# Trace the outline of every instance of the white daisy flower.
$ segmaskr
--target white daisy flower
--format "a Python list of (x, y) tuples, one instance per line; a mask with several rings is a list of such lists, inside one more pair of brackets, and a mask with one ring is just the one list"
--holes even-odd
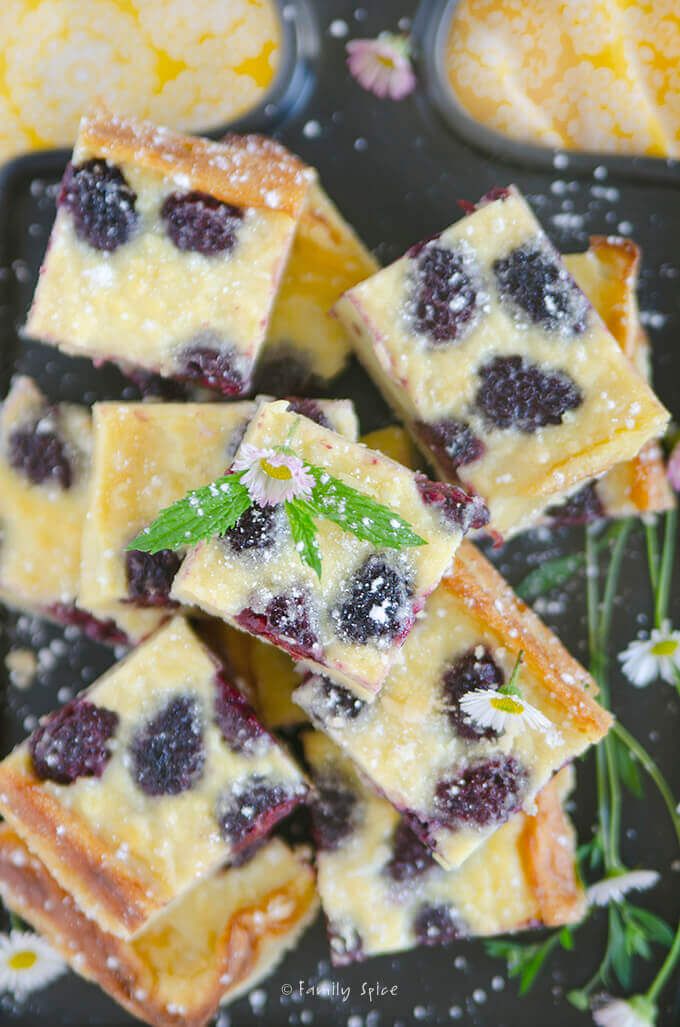
[(554, 733), (554, 728), (551, 722), (538, 710), (516, 693), (506, 693), (502, 690), (486, 689), (475, 689), (463, 695), (460, 700), (460, 707), (469, 720), (482, 728), (490, 728), (500, 733), (514, 726), (524, 726), (547, 733)]
[(669, 621), (664, 621), (661, 628), (653, 629), (649, 640), (635, 640), (618, 656), (624, 673), (631, 683), (637, 687), (645, 687), (654, 681), (659, 679), (674, 686), (680, 678), (680, 631), (673, 630)]
[(233, 471), (246, 471), (241, 479), (254, 502), (261, 506), (273, 506), (297, 498), (310, 498), (315, 480), (298, 457), (271, 449), (261, 449), (246, 443), (240, 447), (239, 454), (233, 464)]
[(653, 870), (638, 870), (625, 873), (616, 874), (605, 878), (589, 887), (587, 891), (587, 897), (589, 905), (605, 906), (612, 902), (620, 901), (628, 892), (646, 890), (653, 887), (658, 881), (660, 876), (658, 872)]
[(656, 1011), (654, 1005), (643, 996), (635, 996), (628, 1000), (618, 999), (611, 999), (593, 1011), (593, 1018), (598, 1027), (654, 1027), (656, 1020)]
[(42, 989), (62, 974), (66, 969), (66, 965), (48, 943), (38, 935), (29, 931), (12, 930), (9, 935), (0, 934), (0, 991), (12, 992), (17, 998), (21, 998), (33, 991)]
[(347, 63), (352, 76), (362, 87), (382, 99), (401, 100), (415, 89), (416, 80), (409, 54), (409, 44), (406, 37), (384, 32), (375, 39), (356, 39), (349, 42), (346, 47), (348, 55)]

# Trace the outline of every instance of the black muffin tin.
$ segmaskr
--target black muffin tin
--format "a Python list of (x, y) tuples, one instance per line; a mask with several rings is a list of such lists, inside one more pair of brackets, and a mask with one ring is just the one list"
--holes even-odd
[[(300, 1), (283, 5), (286, 54), (270, 95), (237, 128), (270, 132), (319, 169), (325, 188), (383, 264), (459, 217), (458, 199), (476, 199), (493, 186), (516, 182), (562, 252), (586, 248), (589, 234), (627, 233), (644, 247), (640, 300), (653, 339), (655, 380), (662, 400), (679, 416), (680, 329), (680, 173), (673, 162), (554, 153), (506, 140), (474, 123), (453, 103), (440, 77), (441, 19), (449, 16), (450, 3), (429, 0), (418, 9), (406, 0), (372, 0), (360, 8), (347, 0)], [(317, 1024), (323, 1027), (382, 1027), (459, 1023), (489, 1027), (524, 1027), (526, 1023), (573, 1027), (591, 1022), (567, 1003), (564, 992), (583, 983), (596, 968), (604, 943), (605, 915), (599, 915), (577, 933), (574, 952), (558, 951), (527, 997), (520, 999), (501, 962), (488, 958), (480, 941), (377, 958), (347, 969), (330, 969), (323, 926), (320, 919), (252, 999), (241, 999), (222, 1014), (221, 1026)], [(53, 151), (16, 159), (0, 173), (0, 348), (3, 393), (16, 370), (33, 375), (51, 399), (90, 402), (107, 398), (138, 398), (135, 389), (112, 367), (100, 369), (21, 338), (21, 330), (54, 214), (55, 187), (67, 159), (66, 151)], [(93, 680), (113, 662), (113, 653), (66, 630), (12, 614), (4, 615), (4, 646), (32, 646), (39, 654), (39, 678), (26, 693), (6, 684), (0, 725), (0, 755), (21, 739), (39, 716)], [(401, 103), (375, 100), (350, 79), (345, 66), (345, 40), (404, 28), (413, 15), (420, 86), (415, 94)], [(624, 858), (629, 865), (659, 868), (663, 881), (641, 901), (674, 924), (680, 912), (677, 878), (678, 849), (657, 792), (646, 784), (645, 800), (625, 803)], [(20, 1005), (0, 998), (0, 1023), (27, 1027), (89, 1024), (110, 1027), (134, 1022), (96, 988), (70, 974)], [(660, 684), (639, 692), (625, 682), (612, 661), (613, 706), (623, 722), (651, 750), (679, 795), (678, 746), (680, 703), (673, 689)], [(629, 544), (614, 621), (612, 652), (617, 652), (649, 622), (650, 600), (642, 536), (638, 530)], [(490, 555), (515, 584), (531, 566), (556, 553), (582, 549), (583, 529), (560, 530), (548, 540), (531, 534)], [(575, 578), (544, 615), (577, 658), (586, 659), (584, 579)], [(388, 409), (361, 370), (353, 363), (328, 393), (355, 399), (364, 432), (390, 422)], [(579, 763), (573, 814), (582, 840), (588, 840), (595, 810), (593, 755)], [(680, 994), (677, 977), (664, 990), (659, 1022), (662, 1027), (680, 1024)], [(644, 988), (663, 955), (657, 948), (653, 964), (638, 963), (635, 988)], [(673, 620), (680, 625), (680, 594), (672, 603)], [(322, 980), (331, 985), (331, 998), (316, 993)], [(332, 22), (346, 24), (347, 36), (329, 30)], [(389, 990), (378, 998), (368, 992), (377, 985)]]

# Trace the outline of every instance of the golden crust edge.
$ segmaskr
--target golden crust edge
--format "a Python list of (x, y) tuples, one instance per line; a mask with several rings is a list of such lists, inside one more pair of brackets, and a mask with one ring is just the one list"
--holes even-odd
[(572, 766), (567, 766), (557, 773), (540, 792), (536, 800), (536, 815), (525, 817), (525, 824), (519, 841), (526, 873), (540, 912), (541, 923), (547, 926), (559, 926), (579, 922), (585, 913), (586, 905), (585, 893), (576, 868), (576, 837), (573, 825), (564, 808), (564, 800), (573, 787), (575, 775)]
[[(96, 983), (129, 1012), (155, 1027), (202, 1027), (226, 998), (232, 999), (272, 969), (276, 961), (310, 923), (318, 908), (314, 874), (310, 865), (300, 860), (300, 874), (293, 889), (283, 886), (266, 893), (261, 902), (241, 909), (230, 918), (218, 943), (213, 986), (191, 1012), (173, 1013), (153, 998), (154, 982), (151, 970), (130, 945), (121, 939), (104, 931), (81, 911), (37, 857), (31, 855), (22, 839), (7, 825), (0, 825), (0, 892), (10, 907), (45, 935), (72, 968), (83, 977)], [(294, 891), (297, 900), (290, 916), (275, 927), (271, 923), (258, 935), (254, 927), (266, 913), (266, 907), (280, 896), (290, 897)], [(222, 980), (228, 972), (230, 984), (226, 991)], [(23, 858), (16, 862), (12, 854), (19, 849)]]
[(232, 133), (219, 142), (184, 134), (134, 118), (114, 115), (101, 103), (82, 118), (76, 148), (81, 144), (102, 156), (139, 165), (164, 176), (186, 175), (192, 188), (208, 193), (223, 201), (240, 206), (262, 208), (298, 219), (314, 172), (280, 144), (259, 135), (241, 136)]
[(147, 881), (144, 886), (136, 879), (121, 872), (110, 865), (111, 850), (89, 830), (82, 820), (74, 816), (27, 774), (16, 771), (6, 762), (0, 765), (0, 811), (35, 856), (45, 863), (57, 868), (55, 876), (66, 891), (73, 892), (77, 889), (87, 904), (98, 910), (98, 916), (110, 931), (122, 938), (129, 937), (144, 926), (153, 915), (165, 906), (173, 896), (154, 894), (152, 881)]

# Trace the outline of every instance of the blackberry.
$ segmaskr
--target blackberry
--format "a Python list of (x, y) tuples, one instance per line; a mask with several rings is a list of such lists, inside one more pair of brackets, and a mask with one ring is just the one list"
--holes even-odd
[(80, 777), (101, 777), (111, 755), (107, 743), (115, 732), (119, 721), (118, 714), (84, 699), (77, 699), (68, 703), (45, 720), (30, 737), (28, 745), (34, 771), (39, 778), (50, 780), (63, 785), (71, 784)]
[(165, 224), (167, 233), (176, 247), (182, 251), (196, 252), (206, 256), (229, 252), (235, 247), (239, 228), (245, 214), (240, 208), (221, 201), (210, 195), (199, 191), (193, 191), (188, 193), (173, 193), (166, 197), (161, 209), (161, 217)]
[(532, 434), (542, 427), (561, 424), (564, 414), (579, 407), (584, 401), (579, 387), (569, 375), (559, 370), (544, 370), (519, 355), (495, 357), (480, 369), (479, 374), (481, 382), (474, 401), (489, 424), (500, 429), (513, 428), (525, 434)]
[(121, 169), (105, 160), (96, 158), (79, 165), (69, 164), (63, 178), (58, 203), (70, 212), (77, 236), (96, 249), (111, 253), (128, 241), (138, 221), (135, 208), (137, 195), (129, 186)]
[(499, 737), (493, 728), (480, 728), (466, 718), (461, 709), (459, 703), (463, 695), (475, 689), (498, 689), (504, 682), (504, 675), (502, 670), (495, 662), (487, 648), (477, 645), (458, 658), (445, 672), (442, 679), (442, 689), (445, 701), (447, 714), (450, 724), (458, 735), (466, 740), (489, 739)]
[(389, 565), (383, 557), (374, 554), (368, 557), (352, 577), (348, 585), (346, 598), (331, 612), (340, 636), (354, 643), (364, 644), (371, 640), (392, 639), (400, 635), (408, 626), (412, 620), (411, 587), (399, 570)]
[(192, 788), (202, 777), (206, 756), (203, 739), (203, 725), (199, 701), (191, 695), (177, 695), (168, 700), (163, 708), (136, 732), (130, 744), (133, 778), (141, 790), (149, 796), (178, 795)]
[(501, 298), (528, 316), (530, 321), (541, 326), (547, 331), (560, 333), (564, 335), (580, 335), (585, 330), (590, 304), (567, 271), (561, 264), (558, 257), (540, 243), (530, 242), (519, 247), (509, 253), (507, 257), (495, 261), (493, 267)]
[(518, 812), (527, 777), (526, 770), (514, 756), (498, 755), (470, 765), (463, 770), (440, 781), (435, 790), (434, 812), (442, 823), (449, 826), (465, 823), (480, 827), (504, 822), (512, 814)]

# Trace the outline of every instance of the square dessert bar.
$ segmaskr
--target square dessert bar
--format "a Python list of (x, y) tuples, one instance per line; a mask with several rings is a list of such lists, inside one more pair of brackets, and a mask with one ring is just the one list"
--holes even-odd
[[(636, 292), (640, 261), (640, 249), (628, 238), (592, 236), (587, 252), (564, 256), (565, 266), (598, 312), (625, 354), (646, 381), (651, 381), (651, 343), (640, 321)], [(584, 485), (560, 504), (553, 505), (546, 511), (548, 520), (559, 523), (584, 523), (600, 517), (617, 517), (661, 512), (674, 508), (675, 498), (667, 478), (662, 448), (657, 439), (650, 439), (636, 456), (615, 466), (603, 476)]]
[(490, 509), (489, 530), (504, 535), (528, 526), (550, 499), (636, 455), (645, 442), (661, 433), (669, 415), (640, 377), (569, 274), (517, 189), (497, 190), (460, 222), (409, 250), (403, 258), (347, 292), (334, 308), (352, 336), (359, 358), (406, 422), (443, 479), (460, 482), (483, 498)]
[(6, 906), (43, 934), (76, 973), (95, 983), (134, 1016), (157, 1027), (202, 1027), (212, 1019), (220, 1005), (231, 1001), (269, 974), (311, 921), (318, 907), (313, 871), (303, 853), (294, 851), (277, 838), (247, 852), (242, 864), (221, 870), (198, 884), (128, 942), (108, 933), (87, 917), (8, 825), (0, 825), (0, 894)]
[(199, 641), (183, 619), (175, 618), (77, 697), (43, 721), (36, 731), (0, 764), (0, 809), (4, 817), (85, 913), (111, 934), (128, 938), (200, 880), (234, 858), (302, 800), (308, 790), (300, 770), (260, 724), (240, 692), (229, 681), (217, 660)]
[[(418, 619), (377, 699), (370, 706), (329, 677), (312, 673), (293, 696), (315, 724), (340, 746), (379, 791), (405, 816), (413, 830), (447, 870), (459, 866), (507, 820), (520, 811), (532, 811), (536, 795), (557, 770), (604, 736), (612, 717), (593, 700), (594, 682), (562, 646), (557, 637), (516, 597), (509, 586), (470, 542), (461, 544), (453, 569), (428, 601), (424, 615)], [(459, 700), (474, 689), (496, 690), (510, 679), (520, 649), (525, 654), (520, 673), (521, 696), (548, 719), (550, 731), (531, 730), (527, 725), (511, 731), (479, 726), (464, 713)]]
[[(303, 664), (298, 664), (284, 651), (227, 628), (233, 641), (229, 651), (245, 650), (244, 641), (249, 641), (244, 669), (253, 693), (253, 701), (262, 722), (268, 728), (274, 730), (295, 729), (304, 724), (310, 724), (305, 712), (293, 701), (293, 694), (302, 681), (304, 674)], [(408, 434), (399, 426), (389, 426), (362, 436), (361, 441), (370, 448), (378, 450), (397, 462), (412, 469), (417, 467), (418, 455)]]
[(543, 926), (554, 927), (579, 921), (585, 911), (585, 896), (577, 873), (574, 830), (562, 806), (575, 776), (569, 766), (560, 771), (538, 794), (534, 815), (521, 814), (501, 828), (457, 870), (442, 870), (408, 824), (386, 800), (370, 789), (348, 759), (326, 737), (311, 732), (304, 739), (305, 753), (318, 791), (312, 810), (317, 844), (318, 886), (327, 923), (333, 964), (342, 965), (384, 953), (403, 951), (419, 945), (447, 944), (457, 938), (493, 935)]
[(327, 519), (316, 519), (322, 571), (321, 579), (301, 560), (281, 506), (251, 507), (225, 536), (199, 544), (188, 554), (173, 584), (172, 598), (200, 608), (334, 674), (368, 696), (376, 694), (426, 598), (442, 578), (467, 527), (484, 522), (485, 508), (458, 488), (429, 482), (378, 453), (339, 435), (290, 410), (285, 401), (264, 405), (247, 428), (242, 445), (265, 449), (287, 444), (299, 458), (388, 506), (406, 520), (427, 544), (397, 551), (379, 547), (346, 532)]
[(178, 134), (160, 127), (96, 110), (82, 120), (72, 159), (62, 182), (56, 219), (27, 326), (28, 334), (69, 353), (207, 386), (229, 396), (248, 392), (253, 367), (265, 338), (272, 306), (286, 262), (298, 219), (313, 173), (277, 143), (260, 137), (230, 136), (220, 143)]
[(116, 644), (138, 641), (159, 625), (156, 613), (102, 603), (96, 611), (84, 606), (79, 596), (81, 543), (86, 516), (92, 469), (92, 427), (89, 410), (70, 403), (50, 404), (30, 377), (16, 377), (0, 411), (0, 516), (3, 538), (0, 550), (0, 599), (10, 607), (76, 626), (98, 641)]
[[(224, 474), (258, 405), (254, 401), (229, 404), (167, 403), (158, 404), (109, 402), (94, 404), (94, 468), (88, 515), (83, 541), (80, 594), (89, 609), (112, 603), (126, 603), (148, 608), (175, 605), (168, 596), (182, 557), (180, 553), (167, 550), (154, 554), (125, 550), (129, 542), (165, 508), (189, 492)], [(350, 400), (290, 400), (289, 405), (355, 439), (357, 432), (356, 416)]]
[(337, 375), (345, 365), (351, 348), (346, 332), (340, 322), (328, 312), (344, 291), (376, 272), (378, 264), (317, 182), (313, 182), (309, 189), (298, 225), (289, 260), (274, 307), (265, 345), (256, 375), (257, 386), (264, 391), (273, 391), (278, 395), (313, 391)]

